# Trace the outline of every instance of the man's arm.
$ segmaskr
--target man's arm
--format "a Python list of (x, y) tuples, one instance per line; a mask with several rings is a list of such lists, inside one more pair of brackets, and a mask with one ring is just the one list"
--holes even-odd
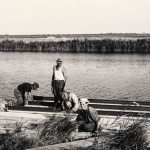
[(69, 95), (72, 97), (70, 97), (74, 104), (74, 107), (72, 109), (73, 112), (77, 111), (79, 107), (78, 97), (77, 97), (74, 93)]
[(64, 78), (65, 83), (66, 85), (67, 77), (67, 76), (65, 68), (63, 66), (62, 71)]
[(27, 92), (28, 96), (30, 99), (31, 100), (33, 101), (33, 97), (31, 93), (32, 92)]
[(53, 72), (52, 77), (51, 86), (53, 87), (54, 75), (55, 65), (53, 68)]

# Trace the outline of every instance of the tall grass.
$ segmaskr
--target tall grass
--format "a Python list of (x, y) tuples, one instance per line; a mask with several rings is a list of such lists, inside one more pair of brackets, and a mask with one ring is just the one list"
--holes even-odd
[(141, 120), (139, 121), (135, 121), (134, 123), (127, 127), (125, 126), (121, 127), (119, 131), (116, 134), (115, 132), (114, 139), (113, 138), (112, 142), (111, 146), (113, 147), (120, 148), (122, 150), (146, 150), (148, 146), (149, 142), (147, 136), (147, 124), (145, 120)]
[(141, 39), (98, 39), (92, 40), (94, 39), (87, 39), (81, 40), (77, 39), (64, 41), (57, 41), (59, 42), (51, 41), (36, 41), (27, 43), (23, 41), (5, 40), (0, 42), (0, 51), (21, 51), (40, 52), (71, 52), (78, 53), (76, 52), (89, 53), (150, 53), (150, 39), (148, 38), (145, 38)]
[(89, 148), (77, 148), (77, 150), (148, 150), (149, 142), (147, 129), (149, 125), (148, 119), (146, 118), (141, 120), (141, 119), (132, 120), (133, 122), (131, 123), (131, 118), (126, 118), (122, 123), (119, 119), (118, 122), (115, 126), (118, 124), (119, 129), (117, 130), (111, 130), (104, 136), (102, 136), (96, 137), (97, 141), (97, 143), (93, 143), (93, 145), (88, 147)]
[(33, 138), (33, 136), (31, 136), (31, 133), (27, 132), (26, 128), (23, 128), (23, 123), (19, 122), (16, 122), (15, 127), (14, 125), (14, 130), (12, 131), (6, 130), (6, 134), (1, 134), (0, 137), (0, 150), (23, 150), (27, 148), (29, 148), (33, 146), (37, 146), (38, 144), (38, 143), (37, 139)]
[(69, 137), (73, 130), (74, 131), (76, 128), (76, 123), (71, 121), (70, 122), (71, 118), (71, 116), (70, 118), (67, 114), (67, 118), (65, 115), (65, 118), (56, 118), (55, 116), (51, 118), (50, 118), (47, 120), (42, 124), (37, 127), (37, 128), (39, 132), (39, 145), (43, 146), (44, 145), (48, 145), (60, 143), (65, 142), (67, 141)]
[[(0, 135), (0, 150), (23, 150), (29, 148), (45, 146), (55, 144), (67, 142), (70, 137), (71, 133), (76, 129), (76, 122), (72, 121), (72, 117), (68, 115), (64, 115), (66, 116), (63, 118), (55, 116), (48, 118), (44, 122), (38, 123), (39, 124), (35, 123), (30, 124), (26, 127), (24, 127), (23, 123), (16, 123), (14, 130), (11, 132), (6, 131), (8, 132), (6, 134)], [(110, 129), (105, 132), (100, 128), (97, 134), (95, 134), (94, 139), (93, 145), (89, 147), (83, 148), (75, 148), (73, 149), (82, 150), (136, 150), (145, 150), (148, 148), (149, 142), (148, 137), (147, 128), (149, 125), (148, 119), (147, 118), (143, 119), (139, 119), (127, 118), (122, 121), (118, 117), (111, 125), (112, 128)], [(115, 127), (118, 126), (118, 130), (112, 127)], [(105, 128), (109, 128), (107, 125)]]
[(65, 142), (66, 142), (70, 135), (72, 131), (76, 128), (76, 124), (75, 123), (70, 121), (71, 117), (68, 116), (63, 118), (59, 118), (55, 116), (53, 116), (42, 122), (38, 124), (34, 123), (30, 124), (26, 127), (24, 127), (24, 124), (19, 122), (18, 121), (14, 127), (14, 130), (10, 132), (11, 131), (6, 130), (6, 134), (1, 134), (0, 137), (0, 150), (24, 150), (24, 149), (36, 147), (43, 146), (60, 143)]

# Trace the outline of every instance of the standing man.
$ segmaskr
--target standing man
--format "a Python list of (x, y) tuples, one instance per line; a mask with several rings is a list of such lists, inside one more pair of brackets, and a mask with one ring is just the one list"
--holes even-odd
[(62, 65), (62, 61), (59, 57), (56, 61), (56, 66), (53, 67), (52, 83), (51, 83), (53, 95), (54, 95), (54, 106), (58, 108), (61, 107), (62, 103), (62, 93), (64, 90), (64, 89), (66, 82), (66, 73), (65, 69)]
[(33, 99), (31, 94), (31, 90), (37, 90), (39, 88), (39, 84), (35, 82), (32, 84), (26, 82), (22, 84), (21, 84), (15, 89), (14, 90), (14, 94), (17, 101), (18, 105), (22, 105), (23, 106), (28, 105), (28, 103), (29, 97), (32, 101)]

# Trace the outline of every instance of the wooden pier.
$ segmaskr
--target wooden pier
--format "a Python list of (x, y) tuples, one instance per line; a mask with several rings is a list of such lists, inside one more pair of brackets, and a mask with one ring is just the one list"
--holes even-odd
[[(89, 99), (90, 103), (89, 105), (93, 107), (97, 110), (99, 115), (117, 116), (121, 116), (123, 115), (127, 116), (140, 117), (150, 117), (150, 102), (146, 101), (136, 101), (118, 100), (112, 100), (94, 99)], [(54, 98), (52, 97), (34, 96), (34, 101), (29, 101), (29, 103), (28, 107), (9, 106), (9, 110), (30, 111), (50, 112), (54, 112), (54, 102), (53, 104)]]

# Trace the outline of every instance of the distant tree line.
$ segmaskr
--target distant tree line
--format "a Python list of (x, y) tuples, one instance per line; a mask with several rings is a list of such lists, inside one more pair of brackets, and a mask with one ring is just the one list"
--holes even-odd
[(0, 51), (18, 51), (23, 52), (27, 51), (34, 52), (72, 52), (76, 53), (80, 52), (87, 53), (150, 53), (150, 39), (148, 39), (144, 38), (146, 39), (141, 39), (133, 40), (129, 39), (121, 40), (106, 39), (98, 40), (89, 40), (87, 39), (83, 40), (73, 39), (75, 40), (60, 41), (56, 42), (52, 41), (45, 41), (41, 42), (37, 41), (35, 42), (31, 42), (27, 43), (22, 41), (6, 40), (0, 42)]

